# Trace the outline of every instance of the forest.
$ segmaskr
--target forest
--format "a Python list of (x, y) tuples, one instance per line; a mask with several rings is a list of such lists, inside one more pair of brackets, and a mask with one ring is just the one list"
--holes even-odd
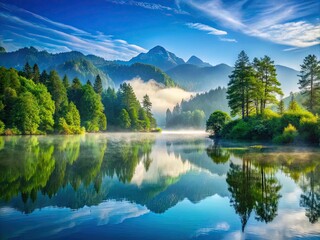
[(199, 93), (192, 97), (187, 101), (182, 99), (181, 103), (176, 105), (173, 110), (167, 109), (166, 114), (166, 128), (187, 128), (204, 129), (207, 120), (212, 112), (217, 110), (221, 110), (226, 112), (230, 112), (230, 108), (228, 107), (228, 103), (226, 99), (226, 93), (227, 89), (219, 87), (204, 93)]
[(89, 79), (86, 84), (82, 85), (79, 79), (75, 77), (71, 83), (66, 75), (61, 79), (56, 71), (52, 70), (49, 74), (45, 70), (40, 73), (38, 65), (34, 63), (33, 67), (26, 63), (22, 71), (18, 71), (12, 68), (8, 69), (0, 67), (0, 134), (8, 135), (25, 134), (44, 134), (48, 133), (71, 134), (79, 134), (85, 132), (95, 132), (107, 130), (107, 117), (111, 128), (127, 131), (150, 131), (156, 128), (156, 122), (151, 112), (152, 104), (147, 94), (144, 97), (142, 105), (138, 101), (132, 88), (129, 84), (123, 83), (117, 91), (109, 89), (104, 91), (100, 77), (98, 74), (93, 84)]
[[(319, 117), (320, 109), (320, 64), (315, 55), (309, 55), (304, 58), (299, 75), (300, 79), (298, 83), (304, 100), (303, 106), (299, 106), (292, 93), (289, 105), (286, 109), (282, 98), (283, 94), (278, 80), (274, 63), (267, 55), (260, 59), (255, 58), (251, 63), (246, 53), (243, 51), (239, 54), (228, 84), (227, 95), (228, 102), (233, 120), (227, 113), (220, 111), (216, 111), (211, 114), (206, 124), (207, 130), (211, 132), (216, 137), (221, 137), (229, 139), (260, 140), (271, 140), (275, 143), (281, 143), (306, 142), (319, 144), (320, 140), (320, 121)], [(272, 111), (271, 107), (277, 105), (277, 111)]]

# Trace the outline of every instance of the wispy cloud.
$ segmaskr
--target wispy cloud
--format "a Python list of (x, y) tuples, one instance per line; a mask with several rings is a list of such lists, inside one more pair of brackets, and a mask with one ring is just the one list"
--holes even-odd
[(145, 2), (129, 0), (122, 0), (118, 1), (114, 0), (107, 0), (105, 1), (110, 2), (114, 4), (123, 5), (128, 5), (132, 6), (141, 7), (147, 9), (154, 10), (167, 11), (172, 12), (178, 14), (189, 14), (185, 11), (182, 11), (182, 10), (178, 8), (178, 9), (170, 7), (155, 3)]
[(136, 55), (142, 52), (146, 52), (146, 49), (136, 45), (128, 43), (127, 41), (121, 39), (117, 39), (110, 35), (106, 35), (100, 32), (94, 33), (87, 32), (81, 29), (76, 28), (72, 26), (54, 21), (31, 12), (8, 4), (0, 3), (0, 20), (1, 24), (0, 33), (3, 39), (12, 39), (15, 41), (1, 41), (1, 44), (8, 50), (16, 50), (17, 48), (24, 47), (27, 45), (31, 45), (43, 50), (47, 50), (53, 52), (58, 52), (70, 50), (80, 51), (86, 54), (93, 54), (112, 60), (116, 59), (127, 60)]
[(204, 31), (211, 35), (227, 35), (227, 32), (222, 30), (219, 30), (210, 26), (204, 24), (198, 23), (186, 23), (186, 25), (190, 28), (196, 29), (202, 31)]
[(228, 42), (237, 43), (237, 40), (236, 39), (228, 38), (220, 38), (220, 41)]
[(320, 4), (318, 0), (295, 1), (289, 0), (280, 2), (275, 0), (265, 1), (254, 0), (250, 1), (246, 0), (238, 1), (232, 3), (219, 0), (212, 1), (212, 0), (199, 1), (193, 0), (176, 0), (177, 5), (181, 8), (188, 6), (214, 21), (218, 21), (221, 25), (243, 33), (247, 35), (257, 37), (280, 44), (295, 47), (307, 47), (316, 45), (320, 43), (320, 25), (319, 20), (312, 22), (306, 20), (302, 21), (297, 19), (305, 18), (313, 14), (317, 14), (319, 10)]

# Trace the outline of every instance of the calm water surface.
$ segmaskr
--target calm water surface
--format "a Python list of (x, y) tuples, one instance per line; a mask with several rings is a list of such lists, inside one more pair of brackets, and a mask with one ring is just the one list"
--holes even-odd
[(4, 137), (0, 138), (0, 239), (203, 239), (320, 239), (320, 149), (264, 146), (253, 146), (236, 143), (215, 143), (202, 134), (131, 134), (89, 134), (82, 136), (58, 136)]

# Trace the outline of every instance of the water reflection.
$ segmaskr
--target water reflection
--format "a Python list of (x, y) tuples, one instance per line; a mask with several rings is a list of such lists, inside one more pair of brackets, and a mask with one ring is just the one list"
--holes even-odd
[[(249, 221), (264, 224), (275, 222), (278, 215), (284, 214), (281, 202), (286, 186), (282, 175), (293, 180), (294, 187), (300, 191), (298, 207), (303, 207), (306, 220), (313, 224), (318, 224), (320, 213), (320, 156), (319, 149), (301, 149), (240, 145), (235, 146), (224, 143), (214, 143), (202, 136), (198, 138), (183, 136), (168, 136), (148, 134), (88, 134), (83, 136), (41, 136), (0, 138), (0, 209), (13, 208), (21, 212), (29, 214), (44, 207), (57, 207), (74, 209), (84, 213), (85, 206), (95, 206), (96, 211), (109, 217), (112, 212), (119, 223), (124, 219), (131, 218), (130, 215), (139, 216), (149, 213), (165, 213), (186, 199), (192, 203), (201, 205), (203, 200), (213, 196), (218, 196), (227, 201), (237, 215), (238, 229), (247, 232)], [(232, 231), (231, 216), (224, 219), (229, 227), (226, 231)], [(208, 228), (200, 228), (202, 233), (207, 233)], [(98, 220), (107, 224), (111, 219)], [(119, 206), (127, 206), (122, 212)], [(221, 228), (210, 227), (216, 231)], [(109, 209), (103, 210), (103, 206)]]

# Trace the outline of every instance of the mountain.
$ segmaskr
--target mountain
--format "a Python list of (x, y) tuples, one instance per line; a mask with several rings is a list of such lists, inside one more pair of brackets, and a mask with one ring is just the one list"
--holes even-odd
[(167, 87), (172, 87), (176, 85), (174, 81), (164, 72), (160, 69), (154, 66), (146, 64), (139, 63), (135, 63), (131, 65), (122, 65), (114, 63), (112, 64), (107, 64), (101, 68), (104, 72), (108, 72), (109, 75), (113, 80), (116, 86), (118, 86), (123, 82), (127, 80), (130, 80), (137, 77), (142, 79), (143, 81), (147, 81), (151, 79), (155, 80), (157, 82), (162, 84)]
[(185, 63), (183, 59), (178, 57), (174, 54), (168, 51), (164, 48), (160, 46), (156, 46), (150, 50), (146, 53), (142, 53), (135, 57), (131, 59), (128, 63), (129, 64), (137, 63), (141, 63), (153, 65), (165, 71), (169, 69)]
[[(189, 91), (205, 91), (219, 87), (227, 87), (229, 80), (229, 76), (233, 70), (233, 68), (225, 64), (220, 64), (215, 66), (207, 67), (201, 67), (195, 64), (181, 64), (165, 72), (179, 85)], [(281, 84), (281, 87), (283, 91), (285, 96), (290, 95), (290, 92), (295, 92), (299, 91), (298, 84), (298, 76), (299, 72), (291, 68), (284, 66), (280, 65), (276, 65), (277, 77)]]
[(98, 74), (99, 74), (105, 88), (119, 86), (123, 81), (133, 79), (131, 78), (139, 77), (145, 81), (152, 79), (167, 86), (175, 86), (174, 81), (165, 73), (160, 69), (154, 66), (139, 63), (128, 65), (129, 62), (113, 61), (108, 61), (100, 57), (93, 55), (85, 55), (79, 52), (75, 51), (53, 54), (46, 51), (40, 51), (33, 47), (25, 47), (13, 52), (2, 52), (0, 55), (0, 65), (8, 68), (13, 67), (21, 71), (27, 61), (31, 66), (36, 63), (37, 63), (41, 71), (45, 70), (49, 71), (55, 69), (62, 78), (66, 74), (71, 82), (74, 77), (78, 77), (83, 84), (90, 80), (92, 84)]
[(195, 65), (199, 67), (211, 67), (213, 66), (208, 63), (204, 62), (199, 58), (193, 55), (193, 57), (192, 55), (186, 63), (188, 64), (192, 64)]
[(13, 52), (9, 52), (0, 54), (0, 65), (8, 68), (12, 67), (21, 70), (24, 66), (27, 61), (31, 65), (37, 63), (40, 69), (43, 70), (62, 64), (67, 61), (73, 60), (86, 57), (81, 53), (76, 51), (66, 52), (54, 54), (49, 53), (46, 51), (40, 51), (33, 47), (28, 47), (30, 48), (25, 47)]
[[(300, 92), (295, 92), (294, 94), (293, 92), (294, 100), (304, 109), (303, 104), (307, 99), (306, 95), (302, 95), (302, 93)], [(289, 108), (288, 107), (291, 101), (291, 98), (293, 97), (289, 96), (284, 98), (283, 99), (285, 107), (285, 108)]]
[(278, 79), (281, 83), (281, 87), (283, 91), (285, 96), (289, 96), (290, 94), (290, 92), (298, 92), (299, 90), (298, 82), (299, 80), (298, 74), (300, 73), (298, 71), (291, 68), (280, 65), (276, 65), (277, 77)]
[(233, 68), (225, 64), (220, 64), (215, 66), (209, 67), (201, 67), (191, 64), (182, 64), (167, 71), (167, 74), (180, 86), (190, 91), (206, 91), (216, 88), (220, 86), (222, 87), (226, 87), (229, 81), (229, 76), (232, 72)]
[[(146, 53), (142, 53), (128, 61), (108, 61), (100, 57), (93, 55), (85, 55), (80, 52), (75, 51), (53, 54), (46, 51), (40, 51), (33, 47), (25, 47), (13, 52), (5, 52), (5, 49), (0, 50), (0, 65), (8, 68), (12, 67), (21, 70), (27, 61), (31, 65), (37, 63), (41, 71), (48, 70), (57, 69), (61, 77), (66, 73), (71, 81), (76, 75), (84, 84), (88, 79), (93, 81), (98, 73), (104, 80), (104, 87), (109, 87), (119, 86), (123, 81), (138, 77), (146, 81), (152, 79), (168, 87), (175, 86), (175, 83), (187, 90), (192, 91), (206, 91), (220, 87), (226, 87), (229, 81), (229, 76), (232, 72), (233, 68), (225, 64), (221, 64), (214, 66), (204, 62), (196, 56), (192, 56), (187, 62), (160, 46), (156, 46)], [(277, 74), (286, 97), (291, 92), (298, 92), (298, 71), (281, 65), (276, 65)]]
[(102, 82), (103, 87), (106, 88), (111, 87), (115, 87), (114, 83), (108, 75), (99, 69), (89, 61), (82, 58), (81, 59), (68, 61), (53, 68), (55, 70), (59, 73), (60, 76), (63, 76), (65, 73), (68, 77), (70, 81), (71, 80), (76, 77), (78, 77), (81, 82), (84, 83), (88, 80), (90, 80), (93, 84), (95, 79), (97, 75), (100, 75)]

